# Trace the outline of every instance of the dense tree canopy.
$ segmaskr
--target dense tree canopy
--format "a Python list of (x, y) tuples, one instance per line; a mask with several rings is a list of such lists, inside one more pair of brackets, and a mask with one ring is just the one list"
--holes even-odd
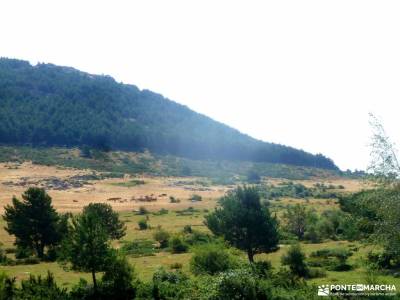
[(125, 236), (126, 228), (125, 224), (119, 220), (119, 214), (112, 209), (111, 205), (103, 203), (90, 203), (89, 205), (84, 207), (83, 212), (84, 215), (90, 214), (94, 214), (98, 216), (98, 220), (102, 223), (110, 239), (120, 239)]
[(107, 229), (101, 221), (98, 214), (97, 214), (92, 211), (86, 211), (72, 219), (72, 223), (69, 230), (69, 235), (63, 242), (61, 261), (70, 262), (72, 269), (91, 273), (95, 291), (97, 288), (96, 273), (106, 270), (110, 258), (112, 254), (112, 249), (110, 243), (110, 237)]
[(12, 205), (5, 205), (5, 212), (3, 217), (7, 224), (5, 228), (8, 233), (16, 237), (16, 245), (22, 248), (28, 248), (34, 250), (39, 258), (43, 258), (45, 247), (59, 243), (62, 237), (60, 230), (61, 223), (65, 223), (63, 218), (60, 217), (51, 204), (51, 198), (43, 189), (31, 187), (22, 194), (22, 201), (13, 196)]
[(140, 91), (136, 86), (117, 83), (114, 79), (108, 76), (97, 76), (81, 72), (71, 68), (54, 66), (50, 64), (39, 64), (32, 67), (28, 62), (9, 59), (0, 59), (0, 143), (11, 144), (25, 144), (49, 146), (88, 146), (102, 149), (139, 150), (147, 149), (160, 154), (169, 154), (198, 159), (211, 159), (242, 160), (290, 164), (330, 169), (337, 169), (333, 161), (320, 154), (315, 155), (289, 147), (256, 140), (238, 131), (147, 90)]
[(218, 236), (221, 236), (235, 247), (246, 251), (250, 262), (253, 262), (254, 253), (269, 252), (277, 248), (278, 238), (277, 227), (277, 223), (275, 219), (271, 217), (268, 208), (260, 203), (260, 197), (256, 188), (250, 187), (239, 187), (220, 200), (220, 207), (215, 208), (215, 211), (206, 216), (206, 224), (211, 231)]

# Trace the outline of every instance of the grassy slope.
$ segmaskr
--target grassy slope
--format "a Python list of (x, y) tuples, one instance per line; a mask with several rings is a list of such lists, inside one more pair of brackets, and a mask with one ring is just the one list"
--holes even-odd
[(239, 161), (227, 161), (193, 160), (170, 156), (155, 156), (148, 152), (138, 153), (117, 151), (105, 153), (98, 151), (92, 151), (92, 158), (81, 158), (79, 149), (59, 148), (46, 148), (18, 147), (0, 146), (0, 162), (15, 161), (31, 161), (38, 164), (49, 165), (54, 165), (84, 169), (91, 169), (101, 171), (132, 174), (143, 173), (167, 176), (178, 176), (187, 175), (207, 177), (212, 178), (218, 183), (222, 183), (231, 181), (233, 177), (245, 177), (251, 171), (255, 171), (261, 176), (292, 179), (306, 179), (314, 177), (324, 178), (328, 177), (337, 176), (337, 172), (313, 168), (267, 163), (258, 163)]

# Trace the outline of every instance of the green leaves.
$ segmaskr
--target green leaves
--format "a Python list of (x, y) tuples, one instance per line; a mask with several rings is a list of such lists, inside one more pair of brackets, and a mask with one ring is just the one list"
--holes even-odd
[(231, 244), (240, 249), (247, 251), (250, 261), (252, 261), (254, 254), (262, 252), (269, 252), (276, 249), (278, 241), (277, 224), (276, 220), (270, 216), (268, 208), (261, 205), (260, 198), (256, 189), (251, 187), (244, 186), (238, 188), (226, 196), (220, 199), (220, 207), (217, 207), (214, 212), (206, 216), (205, 223), (210, 230), (217, 236), (221, 236)]
[(35, 250), (38, 257), (43, 258), (45, 247), (58, 244), (62, 238), (62, 234), (59, 230), (59, 225), (60, 217), (52, 206), (50, 197), (43, 189), (37, 188), (30, 188), (22, 194), (22, 201), (13, 196), (12, 205), (5, 206), (5, 213), (3, 217), (7, 224), (5, 228), (8, 233), (16, 236), (16, 244), (21, 247)]

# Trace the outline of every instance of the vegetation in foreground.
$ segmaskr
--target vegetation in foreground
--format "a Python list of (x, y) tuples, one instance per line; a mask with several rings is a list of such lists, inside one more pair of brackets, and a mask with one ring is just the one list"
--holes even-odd
[[(395, 246), (383, 243), (379, 245), (380, 252), (364, 252), (363, 257), (359, 255), (361, 244), (357, 242), (335, 248), (327, 248), (331, 240), (362, 240), (367, 242), (374, 234), (373, 230), (367, 234), (362, 227), (370, 222), (359, 209), (352, 206), (359, 194), (343, 195), (340, 199), (341, 211), (332, 207), (319, 212), (306, 205), (307, 199), (300, 198), (297, 204), (287, 206), (278, 217), (272, 213), (280, 203), (275, 200), (267, 201), (259, 197), (266, 186), (243, 186), (229, 193), (220, 200), (220, 205), (212, 212), (204, 213), (204, 223), (211, 232), (200, 231), (187, 225), (177, 232), (170, 232), (160, 227), (150, 230), (144, 227), (143, 232), (151, 231), (148, 240), (121, 241), (129, 231), (130, 223), (126, 223), (107, 204), (90, 204), (78, 215), (60, 215), (51, 207), (51, 200), (44, 190), (30, 187), (24, 194), (22, 200), (14, 199), (13, 205), (8, 206), (4, 215), (7, 230), (16, 226), (24, 220), (23, 214), (36, 206), (41, 207), (40, 214), (30, 215), (32, 224), (42, 224), (31, 229), (38, 234), (29, 236), (17, 231), (8, 231), (16, 237), (15, 259), (2, 251), (2, 264), (10, 267), (34, 261), (39, 266), (47, 261), (55, 261), (67, 271), (77, 270), (91, 274), (67, 289), (56, 280), (53, 274), (32, 276), (19, 282), (3, 274), (0, 280), (0, 290), (4, 299), (154, 299), (250, 299), (317, 299), (315, 283), (326, 280), (335, 273), (341, 273), (340, 277), (361, 267), (375, 276), (386, 276), (386, 280), (393, 278), (400, 265), (395, 261), (399, 256)], [(143, 266), (134, 268), (131, 264), (133, 258), (157, 258), (160, 254), (185, 255), (189, 252), (191, 256), (184, 256), (184, 268), (181, 259), (157, 269), (144, 280), (140, 273), (144, 271)], [(44, 228), (52, 228), (55, 237), (63, 236), (50, 243), (40, 239), (44, 237), (39, 231)], [(152, 218), (161, 218), (170, 213), (152, 213), (145, 211), (138, 218), (152, 224)], [(363, 196), (374, 197), (380, 190), (363, 191)], [(357, 225), (355, 229), (347, 225), (350, 220)], [(191, 217), (196, 216), (196, 210), (190, 210)], [(36, 247), (44, 244), (43, 251)], [(241, 249), (248, 255), (246, 260)], [(357, 256), (357, 261), (351, 258)]]

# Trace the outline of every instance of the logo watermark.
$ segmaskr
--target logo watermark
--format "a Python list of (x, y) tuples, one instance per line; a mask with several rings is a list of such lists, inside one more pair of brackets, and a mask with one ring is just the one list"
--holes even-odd
[(318, 286), (317, 296), (340, 296), (344, 295), (355, 296), (395, 296), (397, 291), (395, 285), (391, 284), (327, 284)]

